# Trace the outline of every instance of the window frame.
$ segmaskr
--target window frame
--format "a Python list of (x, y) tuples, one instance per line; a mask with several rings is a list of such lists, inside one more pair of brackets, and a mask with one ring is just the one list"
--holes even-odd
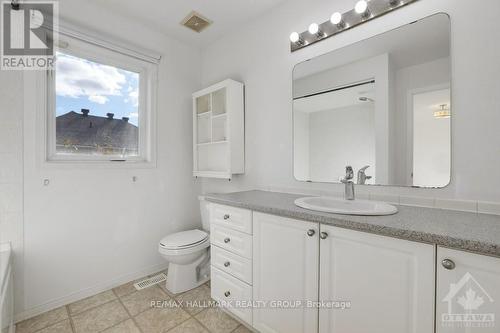
[(107, 42), (74, 37), (69, 35), (59, 34), (58, 49), (63, 53), (101, 64), (111, 66), (128, 71), (138, 73), (139, 77), (138, 126), (138, 155), (125, 157), (118, 155), (106, 155), (62, 154), (56, 152), (56, 106), (55, 69), (46, 71), (44, 80), (46, 101), (45, 106), (45, 124), (44, 159), (46, 163), (55, 164), (107, 164), (119, 162), (129, 164), (156, 165), (156, 101), (158, 62), (145, 60), (137, 56), (137, 53), (127, 49), (119, 48), (112, 44)]

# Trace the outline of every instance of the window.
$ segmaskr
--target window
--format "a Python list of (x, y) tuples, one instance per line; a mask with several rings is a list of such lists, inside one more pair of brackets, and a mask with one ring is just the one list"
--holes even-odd
[(64, 46), (57, 51), (55, 69), (48, 74), (48, 86), (47, 157), (47, 161), (110, 161), (147, 162), (151, 161), (153, 149), (153, 133), (152, 129), (155, 81), (156, 73), (156, 64), (143, 60), (108, 47), (78, 39), (61, 36), (59, 44)]

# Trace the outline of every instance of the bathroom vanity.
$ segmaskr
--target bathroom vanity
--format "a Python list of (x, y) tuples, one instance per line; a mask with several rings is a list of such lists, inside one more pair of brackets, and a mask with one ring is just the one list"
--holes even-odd
[[(338, 215), (307, 210), (293, 205), (299, 195), (259, 191), (249, 191), (227, 194), (213, 194), (205, 197), (211, 204), (212, 297), (230, 312), (259, 332), (385, 332), (443, 333), (448, 332), (496, 332), (494, 318), (500, 316), (500, 305), (494, 301), (500, 299), (500, 216), (413, 207), (398, 206), (399, 214), (379, 217)], [(464, 328), (463, 315), (477, 315), (475, 323), (481, 327)]]
[[(293, 173), (297, 181), (324, 183), (341, 183), (345, 184), (344, 200), (328, 198), (302, 198), (298, 195), (257, 191), (208, 195), (204, 198), (211, 203), (212, 296), (223, 307), (254, 329), (263, 333), (294, 332), (313, 333), (455, 333), (498, 332), (500, 311), (500, 216), (404, 206), (394, 207), (383, 203), (355, 200), (355, 187), (368, 185), (437, 188), (445, 187), (451, 180), (452, 115), (451, 40), (450, 17), (440, 12), (390, 31), (307, 60), (294, 66), (292, 86), (293, 152)], [(384, 216), (338, 215), (330, 212), (369, 215), (395, 214)], [(292, 36), (292, 43), (300, 43), (300, 36)], [(292, 44), (292, 49), (305, 46)]]

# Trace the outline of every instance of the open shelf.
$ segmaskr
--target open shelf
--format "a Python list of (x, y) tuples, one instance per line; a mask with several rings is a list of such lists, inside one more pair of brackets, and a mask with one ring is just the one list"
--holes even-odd
[(196, 98), (196, 110), (197, 114), (202, 114), (211, 111), (211, 94), (207, 94)]
[(212, 117), (212, 140), (213, 142), (222, 141), (226, 141), (227, 139), (227, 122), (226, 117)]
[(226, 88), (222, 88), (222, 89), (217, 90), (211, 94), (212, 102), (212, 110), (214, 115), (226, 114)]
[(211, 142), (212, 140), (212, 125), (211, 121), (210, 112), (207, 112), (209, 113), (204, 113), (208, 115), (209, 116), (202, 116), (198, 117), (197, 126), (197, 143), (204, 143)]

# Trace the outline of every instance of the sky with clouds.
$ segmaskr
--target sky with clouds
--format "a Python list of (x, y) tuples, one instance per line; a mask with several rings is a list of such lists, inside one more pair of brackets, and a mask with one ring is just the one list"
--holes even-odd
[(120, 119), (124, 117), (129, 117), (132, 124), (137, 125), (138, 121), (138, 110), (139, 74), (98, 63), (58, 52), (56, 64), (56, 112), (57, 116), (73, 111), (80, 113), (82, 108), (91, 110), (89, 115), (104, 116), (108, 113), (114, 113), (114, 119)]

